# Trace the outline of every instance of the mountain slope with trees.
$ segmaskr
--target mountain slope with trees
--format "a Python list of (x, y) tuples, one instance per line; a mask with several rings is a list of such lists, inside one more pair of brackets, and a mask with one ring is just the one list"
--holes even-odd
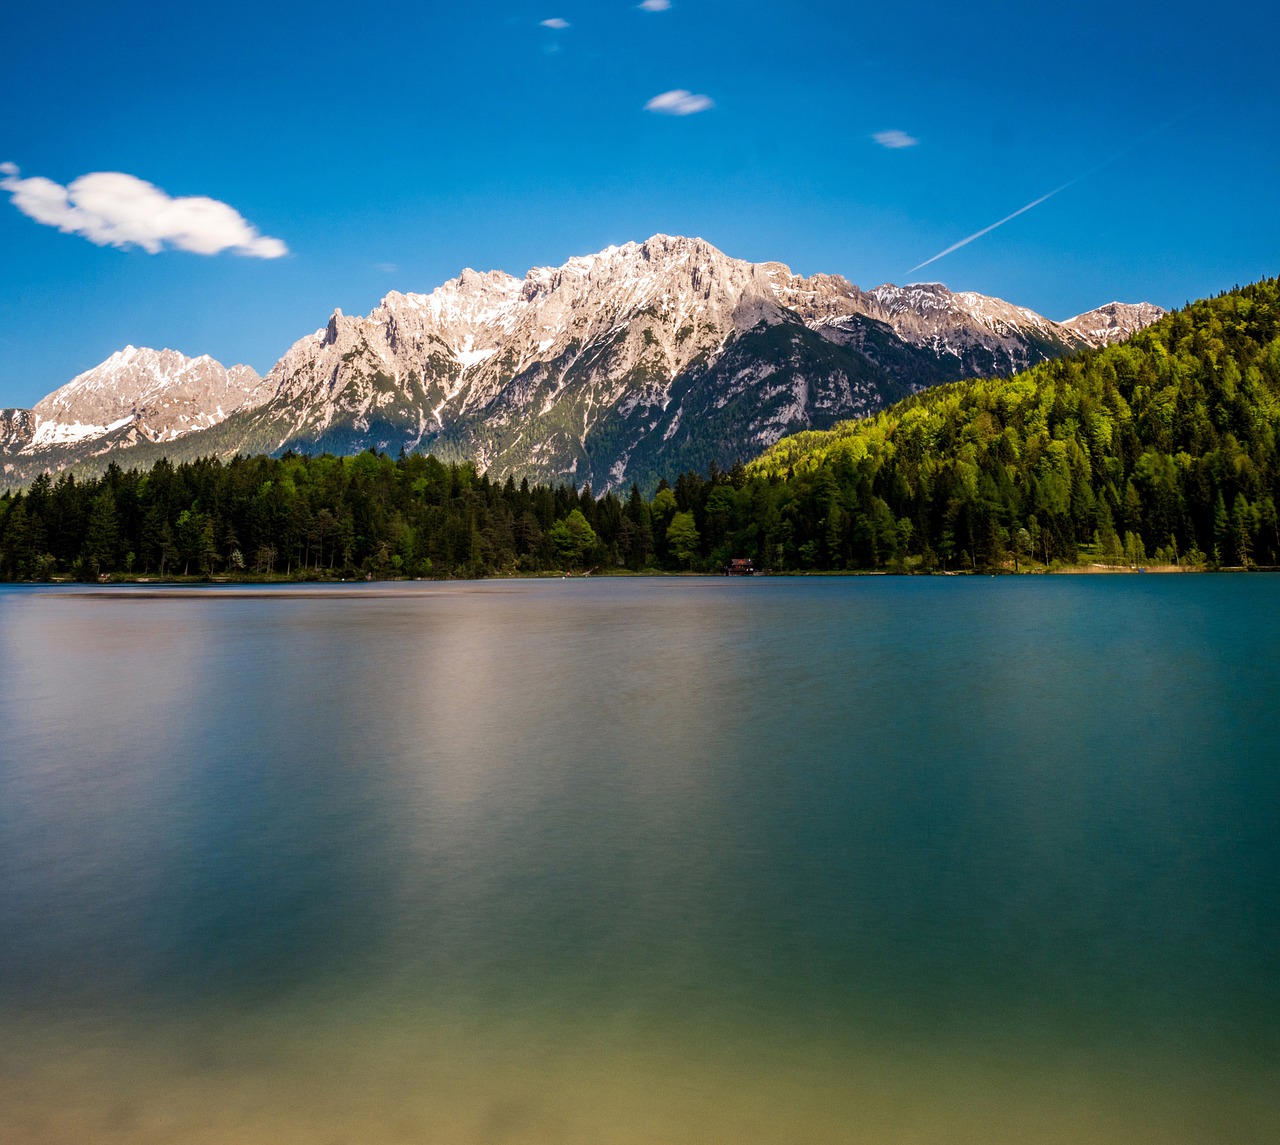
[(1280, 286), (1272, 279), (1189, 305), (1141, 331), (1126, 343), (1043, 364), (1011, 379), (964, 381), (919, 394), (865, 419), (781, 440), (748, 468), (755, 480), (782, 482), (825, 523), (822, 563), (872, 565), (911, 554), (946, 564), (995, 565), (1019, 551), (1074, 562), (1085, 546), (1104, 558), (1202, 560), (1231, 565), (1280, 563), (1276, 505), (1280, 480)]
[(865, 419), (784, 439), (751, 464), (661, 479), (651, 499), (633, 483), (629, 494), (491, 480), (468, 462), (449, 463), (416, 454), (212, 458), (127, 471), (112, 463), (102, 477), (41, 476), (24, 492), (0, 495), (0, 580), (113, 574), (326, 577), (462, 576), (591, 569), (716, 571), (737, 556), (776, 571), (865, 569), (966, 570), (1087, 560), (1245, 566), (1280, 564), (1276, 503), (1280, 495), (1280, 283), (1270, 279), (1172, 313), (1123, 344), (1043, 364), (1013, 378), (961, 382), (919, 393)]

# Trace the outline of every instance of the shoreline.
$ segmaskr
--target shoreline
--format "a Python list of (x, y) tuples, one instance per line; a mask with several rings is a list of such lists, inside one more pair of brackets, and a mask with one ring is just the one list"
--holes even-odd
[(232, 577), (223, 575), (208, 577), (166, 577), (114, 575), (94, 581), (80, 581), (66, 577), (37, 580), (8, 581), (0, 583), (27, 586), (104, 588), (125, 587), (200, 589), (222, 587), (238, 588), (347, 587), (399, 584), (443, 584), (461, 581), (490, 581), (588, 579), (798, 579), (820, 577), (1011, 577), (1212, 574), (1274, 573), (1280, 570), (1272, 567), (1220, 567), (1168, 565), (1116, 566), (1094, 563), (1078, 565), (1027, 569), (901, 571), (877, 569), (761, 571), (742, 578), (713, 572), (649, 570), (616, 570), (585, 573), (557, 571), (534, 573), (501, 573), (475, 577), (364, 577), (342, 578), (314, 577)]

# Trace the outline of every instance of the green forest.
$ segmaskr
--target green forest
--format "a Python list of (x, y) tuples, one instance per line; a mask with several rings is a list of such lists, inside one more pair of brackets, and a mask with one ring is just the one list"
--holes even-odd
[(781, 480), (814, 508), (826, 501), (825, 559), (864, 565), (915, 557), (928, 566), (1004, 567), (1012, 560), (1182, 563), (1243, 567), (1276, 565), (1279, 548), (1276, 507), (1280, 476), (1280, 282), (1272, 279), (1186, 306), (1122, 344), (1044, 364), (1011, 379), (968, 381), (928, 390), (863, 421), (784, 439), (748, 468), (753, 480)]
[(42, 475), (26, 489), (0, 495), (0, 580), (203, 577), (208, 578), (470, 577), (558, 572), (718, 571), (732, 558), (749, 558), (765, 571), (1009, 571), (1080, 563), (1252, 567), (1280, 565), (1276, 500), (1280, 493), (1280, 285), (1273, 279), (1189, 305), (1120, 345), (1044, 364), (1011, 379), (967, 381), (927, 390), (866, 419), (784, 439), (755, 461), (661, 480), (654, 495), (514, 484), (424, 455), (259, 456), (157, 463), (145, 471), (110, 466), (100, 478)]

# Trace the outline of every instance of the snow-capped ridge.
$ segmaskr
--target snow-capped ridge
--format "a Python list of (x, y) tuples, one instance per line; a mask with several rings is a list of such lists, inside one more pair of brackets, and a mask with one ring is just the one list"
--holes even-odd
[(246, 367), (223, 368), (214, 360), (128, 346), (42, 401), (29, 417), (0, 417), (6, 459), (25, 449), (31, 456), (83, 456), (142, 441), (167, 442), (238, 415), (216, 438), (218, 451), (284, 450), (430, 449), (446, 457), (469, 458), (497, 473), (591, 482), (597, 488), (754, 455), (787, 433), (869, 413), (924, 386), (969, 376), (1008, 374), (1152, 320), (1147, 310), (1106, 308), (1058, 324), (1024, 307), (936, 283), (886, 284), (864, 291), (840, 274), (799, 275), (783, 262), (754, 263), (730, 257), (702, 238), (656, 234), (515, 274), (467, 268), (427, 293), (389, 291), (368, 315), (348, 315), (336, 307), (324, 325), (294, 343), (263, 379)]
[(170, 440), (217, 424), (232, 412), (260, 404), (269, 396), (260, 377), (250, 366), (238, 365), (226, 368), (206, 354), (191, 358), (171, 349), (158, 350), (128, 345), (35, 404), (31, 435), (24, 448), (30, 450), (95, 440), (132, 426), (142, 438), (153, 441)]

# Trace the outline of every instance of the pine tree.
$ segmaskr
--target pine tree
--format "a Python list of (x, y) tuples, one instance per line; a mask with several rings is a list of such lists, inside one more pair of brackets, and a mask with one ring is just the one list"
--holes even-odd
[(112, 571), (116, 566), (118, 558), (119, 536), (115, 499), (110, 487), (104, 487), (93, 500), (80, 558), (86, 576), (95, 579), (102, 573)]

